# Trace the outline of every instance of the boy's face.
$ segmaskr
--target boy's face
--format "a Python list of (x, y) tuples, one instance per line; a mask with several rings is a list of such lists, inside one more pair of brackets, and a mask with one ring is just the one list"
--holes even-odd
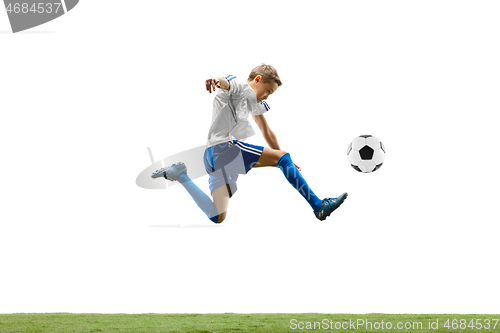
[(263, 82), (263, 78), (259, 75), (254, 78), (254, 80), (250, 81), (249, 84), (251, 86), (255, 93), (257, 98), (257, 102), (259, 103), (266, 99), (278, 89), (278, 85), (275, 81), (267, 82)]

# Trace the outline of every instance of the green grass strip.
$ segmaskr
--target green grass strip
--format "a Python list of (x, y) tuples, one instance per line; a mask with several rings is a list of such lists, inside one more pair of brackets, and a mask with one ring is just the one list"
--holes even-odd
[(160, 332), (179, 333), (183, 332), (198, 333), (239, 332), (275, 333), (284, 332), (415, 332), (423, 333), (428, 332), (438, 333), (443, 332), (500, 332), (500, 315), (458, 314), (327, 314), (312, 313), (292, 314), (236, 314), (232, 313), (218, 314), (82, 314), (60, 313), (41, 313), (36, 314), (20, 313), (16, 314), (0, 314), (0, 333), (27, 332), (31, 333), (46, 332), (54, 333), (67, 332), (89, 333), (94, 332), (112, 333), (121, 332), (143, 332), (151, 333)]

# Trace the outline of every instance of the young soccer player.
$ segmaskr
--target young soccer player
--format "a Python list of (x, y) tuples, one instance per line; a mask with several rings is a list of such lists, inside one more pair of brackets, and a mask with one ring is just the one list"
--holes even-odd
[[(346, 192), (336, 198), (326, 198), (322, 200), (316, 196), (300, 173), (301, 168), (293, 162), (288, 152), (281, 150), (276, 136), (269, 126), (263, 114), (270, 109), (266, 101), (282, 84), (277, 72), (272, 66), (262, 64), (252, 70), (246, 82), (241, 82), (234, 76), (230, 75), (224, 78), (210, 79), (206, 80), (206, 90), (211, 93), (219, 89), (214, 98), (212, 120), (207, 140), (208, 146), (204, 155), (204, 161), (206, 170), (209, 175), (209, 186), (213, 201), (191, 181), (187, 174), (187, 168), (182, 162), (161, 169), (152, 174), (152, 178), (164, 177), (172, 181), (179, 181), (189, 193), (199, 207), (212, 222), (219, 223), (225, 221), (229, 200), (236, 191), (238, 175), (248, 173), (253, 167), (262, 167), (273, 166), (280, 168), (288, 181), (304, 198), (312, 208), (315, 215), (319, 220), (323, 220), (342, 204), (347, 196)], [(261, 131), (270, 148), (250, 144), (243, 141), (255, 133), (248, 119), (250, 114)]]

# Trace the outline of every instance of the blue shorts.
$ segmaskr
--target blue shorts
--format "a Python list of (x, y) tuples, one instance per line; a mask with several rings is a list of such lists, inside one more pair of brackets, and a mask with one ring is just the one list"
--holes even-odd
[(230, 198), (237, 190), (236, 184), (239, 174), (245, 174), (256, 165), (263, 151), (264, 147), (250, 144), (236, 140), (228, 142), (209, 147), (205, 150), (204, 157), (205, 168), (209, 176), (209, 187), (211, 192), (220, 187), (225, 185), (229, 185), (229, 192)]

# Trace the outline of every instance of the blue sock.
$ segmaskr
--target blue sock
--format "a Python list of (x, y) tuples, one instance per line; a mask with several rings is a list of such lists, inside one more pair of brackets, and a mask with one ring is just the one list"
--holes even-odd
[(318, 198), (315, 194), (310, 188), (298, 169), (293, 163), (289, 154), (289, 152), (281, 157), (276, 166), (276, 167), (280, 168), (290, 184), (303, 196), (313, 209), (313, 211), (317, 211), (321, 208), (322, 200)]
[(192, 197), (201, 210), (203, 211), (212, 222), (217, 223), (219, 214), (217, 209), (210, 198), (195, 184), (191, 180), (185, 172), (179, 176), (178, 180), (184, 187)]

